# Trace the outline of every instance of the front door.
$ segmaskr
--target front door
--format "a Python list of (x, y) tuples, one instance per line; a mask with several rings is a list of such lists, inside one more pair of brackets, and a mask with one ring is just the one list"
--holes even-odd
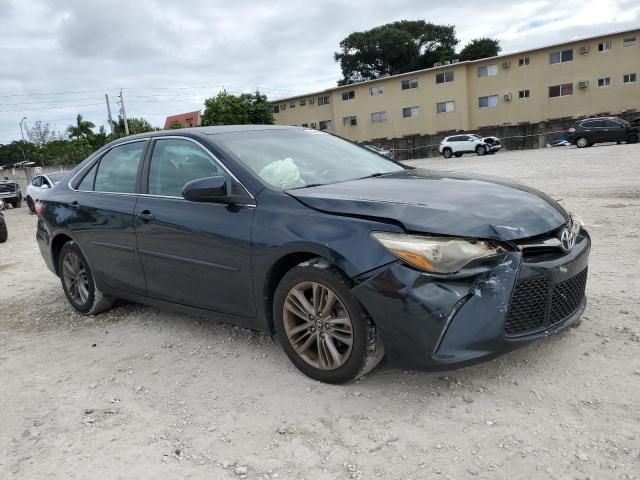
[[(198, 203), (185, 200), (181, 195), (184, 185), (191, 180), (225, 174), (230, 184), (236, 182), (212, 155), (196, 142), (186, 139), (172, 138), (155, 140), (148, 170), (147, 195), (141, 195), (135, 208), (138, 249), (147, 279), (148, 295), (158, 299), (233, 315), (251, 317), (255, 315), (255, 303), (252, 285), (251, 256), (251, 231), (255, 207), (209, 203)], [(237, 182), (235, 188), (242, 188)]]
[(69, 213), (67, 220), (68, 226), (88, 261), (94, 274), (109, 287), (122, 291), (144, 295), (146, 291), (146, 283), (139, 256), (136, 250), (136, 239), (134, 223), (134, 210), (137, 198), (136, 189), (137, 176), (146, 142), (141, 141), (115, 146), (102, 156), (84, 176), (76, 190), (70, 194)]

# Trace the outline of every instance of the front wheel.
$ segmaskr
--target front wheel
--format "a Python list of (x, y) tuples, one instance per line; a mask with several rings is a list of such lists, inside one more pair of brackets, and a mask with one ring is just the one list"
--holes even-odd
[(486, 154), (487, 150), (485, 146), (481, 145), (480, 145), (476, 147), (476, 152), (478, 156), (482, 156)]
[(91, 270), (87, 261), (80, 249), (74, 241), (68, 241), (62, 248), (59, 255), (59, 259), (58, 272), (61, 279), (63, 289), (68, 300), (72, 307), (78, 312), (84, 315), (93, 315), (107, 310), (113, 306), (114, 299), (104, 294), (97, 286)]
[(286, 354), (298, 369), (315, 380), (335, 384), (346, 383), (366, 374), (378, 364), (384, 355), (384, 348), (378, 331), (367, 313), (352, 294), (345, 278), (339, 270), (321, 258), (300, 264), (289, 271), (282, 279), (275, 293), (273, 312), (277, 336)]
[(31, 213), (35, 213), (35, 203), (31, 197), (29, 195), (26, 199), (26, 201), (28, 208)]
[(22, 198), (20, 198), (13, 200), (11, 203), (14, 209), (15, 208), (20, 208), (22, 204)]
[(576, 141), (576, 146), (579, 148), (584, 148), (588, 146), (589, 146), (589, 140), (585, 137), (581, 136), (583, 137), (579, 137)]

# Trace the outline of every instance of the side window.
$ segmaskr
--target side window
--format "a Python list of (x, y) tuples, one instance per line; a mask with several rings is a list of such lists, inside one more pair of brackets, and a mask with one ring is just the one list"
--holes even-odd
[(95, 179), (95, 191), (125, 193), (134, 193), (138, 168), (144, 148), (145, 142), (136, 142), (115, 147), (102, 157), (98, 166)]
[(160, 139), (155, 142), (149, 170), (148, 194), (181, 197), (184, 185), (193, 180), (202, 178), (222, 175), (230, 178), (222, 166), (208, 153), (202, 147), (188, 140), (174, 139)]
[(602, 125), (606, 128), (621, 128), (622, 126), (621, 124), (615, 121), (606, 119), (608, 120), (604, 120), (604, 125)]
[(31, 182), (33, 186), (37, 187), (41, 187), (42, 183), (42, 176), (37, 176)]
[(94, 181), (97, 168), (97, 161), (89, 170), (85, 175), (82, 180), (77, 186), (77, 190), (84, 191), (94, 191)]
[(602, 127), (604, 123), (600, 120), (592, 120), (590, 121), (586, 121), (581, 123), (582, 128), (595, 128)]

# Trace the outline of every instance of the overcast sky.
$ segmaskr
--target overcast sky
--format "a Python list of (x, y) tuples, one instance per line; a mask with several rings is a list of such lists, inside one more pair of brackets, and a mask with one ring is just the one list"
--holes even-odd
[(340, 77), (340, 71), (332, 56), (341, 39), (350, 33), (401, 19), (423, 19), (436, 23), (455, 25), (461, 48), (469, 39), (486, 36), (500, 39), (504, 53), (640, 26), (640, 2), (636, 0), (538, 0), (532, 1), (460, 0), (328, 1), (305, 2), (269, 0), (201, 1), (127, 0), (91, 1), (0, 0), (0, 144), (20, 138), (19, 121), (26, 115), (28, 124), (40, 120), (49, 122), (62, 132), (79, 112), (97, 125), (106, 125), (105, 92), (112, 98), (112, 112), (116, 113), (115, 96), (123, 87), (128, 116), (142, 116), (161, 127), (166, 115), (201, 109), (204, 98), (214, 95), (223, 87), (232, 92), (251, 91), (258, 87), (271, 98), (332, 87)]

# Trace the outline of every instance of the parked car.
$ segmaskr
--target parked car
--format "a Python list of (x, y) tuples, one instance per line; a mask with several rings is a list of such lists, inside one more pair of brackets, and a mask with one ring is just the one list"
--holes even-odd
[(386, 355), (391, 363), (429, 369), (442, 369), (483, 361), (576, 324), (584, 309), (590, 237), (577, 217), (571, 215), (548, 195), (505, 179), (409, 168), (330, 134), (297, 127), (250, 125), (197, 128), (151, 132), (113, 141), (80, 164), (67, 180), (53, 187), (38, 204), (37, 240), (47, 267), (60, 277), (67, 300), (80, 314), (93, 315), (110, 308), (116, 297), (205, 316), (276, 334), (285, 352), (298, 369), (314, 379), (332, 383), (345, 383), (370, 371)]
[(3, 211), (5, 207), (4, 201), (0, 198), (0, 243), (3, 243), (7, 241), (8, 237), (8, 232), (5, 221)]
[(362, 145), (366, 148), (380, 155), (382, 155), (389, 158), (393, 158), (393, 154), (391, 150), (375, 146), (376, 145)]
[(11, 180), (6, 176), (0, 176), (0, 199), (4, 200), (6, 203), (10, 203), (15, 209), (21, 207), (22, 201), (22, 194), (20, 186), (17, 182)]
[(486, 137), (482, 137), (476, 134), (464, 134), (445, 137), (441, 142), (439, 146), (439, 151), (445, 158), (460, 157), (465, 153), (475, 153), (479, 155), (494, 153), (500, 150), (502, 145), (499, 139), (493, 136)]
[(596, 118), (586, 118), (575, 122), (567, 131), (567, 140), (574, 144), (579, 148), (591, 146), (596, 143), (607, 142), (618, 142), (637, 143), (640, 130), (640, 125), (633, 125), (626, 121), (617, 117), (598, 117)]
[(56, 172), (54, 173), (42, 174), (35, 176), (31, 182), (27, 185), (26, 194), (26, 202), (31, 212), (35, 212), (35, 203), (41, 198), (42, 194), (50, 189), (64, 178), (67, 172)]

